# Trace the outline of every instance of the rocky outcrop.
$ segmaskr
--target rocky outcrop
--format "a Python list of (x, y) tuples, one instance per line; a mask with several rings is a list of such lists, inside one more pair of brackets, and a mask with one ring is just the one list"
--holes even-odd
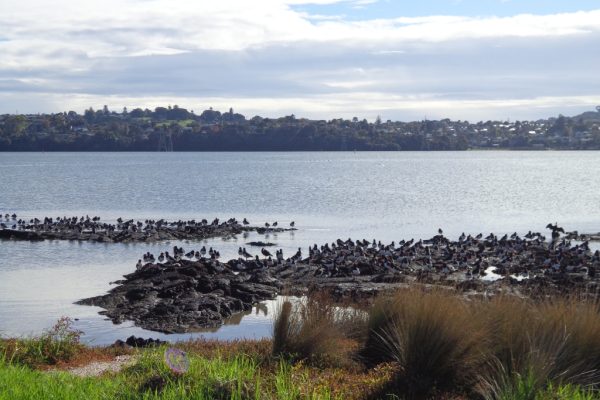
[(227, 265), (214, 260), (205, 259), (200, 261), (189, 261), (185, 260), (164, 264), (147, 264), (135, 272), (127, 275), (108, 294), (82, 300), (76, 304), (80, 304), (103, 307), (105, 311), (100, 312), (117, 324), (130, 319), (137, 325), (146, 329), (167, 333), (176, 333), (189, 332), (203, 328), (220, 326), (224, 319), (236, 313), (249, 310), (257, 302), (275, 297), (280, 287), (278, 281), (271, 279), (262, 272), (236, 272)]
[[(387, 245), (376, 242), (340, 240), (334, 243), (311, 247), (306, 258), (300, 248), (294, 256), (284, 259), (281, 251), (277, 251), (275, 258), (262, 251), (263, 257), (242, 253), (239, 258), (224, 262), (218, 261), (219, 254), (212, 249), (207, 252), (174, 250), (175, 258), (167, 254), (165, 264), (148, 263), (129, 275), (107, 294), (78, 302), (104, 308), (103, 313), (117, 323), (130, 320), (147, 329), (165, 332), (187, 332), (221, 325), (224, 319), (236, 313), (249, 310), (255, 302), (272, 298), (281, 291), (287, 294), (301, 295), (312, 289), (330, 292), (335, 298), (359, 300), (410, 286), (440, 287), (470, 295), (492, 295), (501, 293), (535, 297), (571, 294), (600, 298), (600, 251), (591, 251), (587, 243), (575, 244), (566, 239), (548, 242), (539, 234), (528, 234), (522, 239), (516, 234), (499, 238), (494, 235), (461, 236), (456, 242), (439, 235), (427, 240), (393, 242)], [(162, 253), (158, 260), (165, 260)]]

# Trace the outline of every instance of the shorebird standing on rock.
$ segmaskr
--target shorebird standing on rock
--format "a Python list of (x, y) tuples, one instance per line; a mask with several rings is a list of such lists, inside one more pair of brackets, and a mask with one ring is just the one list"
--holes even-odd
[(264, 248), (261, 249), (261, 253), (262, 253), (264, 257), (271, 257), (272, 255), (269, 251)]

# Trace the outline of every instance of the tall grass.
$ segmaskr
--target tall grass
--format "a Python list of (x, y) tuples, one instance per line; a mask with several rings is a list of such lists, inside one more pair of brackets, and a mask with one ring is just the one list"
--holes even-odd
[[(548, 390), (571, 388), (586, 399), (600, 391), (600, 316), (598, 304), (587, 300), (559, 298), (534, 301), (515, 297), (499, 296), (492, 299), (478, 298), (465, 299), (450, 291), (409, 289), (398, 292), (392, 296), (378, 299), (368, 311), (368, 318), (338, 318), (331, 300), (310, 297), (304, 302), (283, 304), (275, 320), (273, 346), (274, 354), (290, 354), (297, 360), (330, 359), (348, 359), (355, 353), (359, 354), (367, 367), (391, 361), (397, 366), (395, 376), (379, 395), (395, 394), (401, 398), (440, 398), (444, 393), (490, 400), (537, 400), (548, 395)], [(349, 353), (340, 343), (354, 339), (359, 347)], [(351, 334), (344, 327), (350, 322), (361, 334)]]
[(352, 354), (357, 349), (356, 342), (353, 338), (365, 325), (365, 318), (353, 310), (348, 310), (336, 306), (332, 300), (322, 294), (313, 293), (305, 298), (295, 301), (285, 301), (279, 307), (274, 319), (273, 342), (273, 353), (278, 356), (282, 355), (297, 360), (305, 360), (318, 365), (347, 366), (352, 363)]
[(476, 379), (476, 374), (484, 359), (487, 341), (483, 325), (471, 317), (468, 304), (458, 297), (437, 291), (429, 292), (411, 290), (399, 292), (395, 297), (378, 302), (371, 311), (369, 322), (369, 334), (363, 355), (377, 362), (392, 360), (400, 366), (393, 388), (410, 398), (421, 398), (436, 392), (454, 391), (472, 386)]
[(486, 399), (497, 399), (517, 390), (523, 392), (523, 381), (530, 387), (529, 395), (519, 397), (525, 399), (534, 399), (536, 393), (549, 385), (575, 385), (591, 389), (600, 389), (600, 315), (596, 304), (589, 301), (569, 299), (555, 299), (536, 302), (514, 298), (500, 297), (487, 303), (479, 304), (474, 313), (488, 325), (491, 347), (491, 353), (486, 363), (486, 367), (480, 375), (479, 391)]

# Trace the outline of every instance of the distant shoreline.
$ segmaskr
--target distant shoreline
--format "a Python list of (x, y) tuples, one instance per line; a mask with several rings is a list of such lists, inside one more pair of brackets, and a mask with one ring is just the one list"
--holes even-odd
[(600, 148), (581, 149), (563, 148), (546, 148), (542, 149), (530, 148), (470, 148), (462, 150), (291, 150), (227, 150), (175, 150), (167, 152), (162, 151), (142, 150), (99, 150), (95, 149), (85, 150), (6, 150), (0, 149), (0, 153), (155, 153), (251, 153), (440, 153), (449, 152), (453, 153), (474, 152), (595, 152), (600, 151)]
[(561, 116), (533, 121), (486, 121), (472, 122), (457, 120), (383, 121), (379, 118), (374, 122), (356, 119), (311, 120), (290, 115), (278, 118), (248, 117), (230, 110), (223, 113), (210, 109), (198, 114), (175, 106), (167, 108), (124, 110), (120, 113), (105, 109), (95, 111), (91, 108), (80, 114), (72, 111), (54, 114), (0, 114), (0, 151), (32, 151), (39, 152), (70, 151), (270, 151), (461, 151), (478, 149), (485, 150), (600, 150), (600, 112), (591, 111), (572, 117)]

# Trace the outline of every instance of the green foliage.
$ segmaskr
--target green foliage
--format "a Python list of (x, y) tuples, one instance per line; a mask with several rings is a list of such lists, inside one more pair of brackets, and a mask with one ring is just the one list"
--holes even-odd
[(77, 400), (83, 399), (90, 400), (103, 400), (111, 398), (118, 399), (134, 399), (133, 392), (128, 388), (123, 379), (107, 379), (79, 378), (64, 372), (58, 372), (48, 373), (32, 370), (24, 366), (0, 364), (0, 400), (37, 400), (44, 399)]
[(600, 399), (600, 395), (590, 390), (585, 390), (578, 386), (570, 384), (556, 386), (551, 384), (544, 388), (538, 390), (534, 375), (528, 374), (529, 375), (516, 377), (512, 385), (505, 386), (501, 392), (497, 393), (496, 400), (596, 400)]
[(0, 363), (0, 400), (41, 399), (119, 399), (127, 400), (144, 399), (184, 400), (188, 399), (205, 400), (249, 400), (253, 399), (328, 400), (334, 398), (327, 389), (311, 389), (304, 386), (308, 381), (305, 373), (295, 373), (291, 365), (281, 360), (266, 384), (263, 380), (259, 366), (254, 359), (240, 354), (228, 360), (218, 357), (211, 359), (195, 356), (191, 356), (190, 369), (187, 373), (180, 375), (173, 374), (163, 361), (163, 348), (139, 351), (135, 364), (116, 374), (110, 374), (97, 378), (79, 378), (64, 372), (44, 372), (36, 371), (24, 366)]
[(62, 361), (67, 361), (74, 357), (81, 348), (79, 340), (82, 332), (77, 330), (72, 327), (72, 320), (67, 317), (63, 317), (51, 328), (38, 337), (4, 341), (0, 343), (0, 357), (6, 362), (31, 366), (48, 365), (52, 365)]

